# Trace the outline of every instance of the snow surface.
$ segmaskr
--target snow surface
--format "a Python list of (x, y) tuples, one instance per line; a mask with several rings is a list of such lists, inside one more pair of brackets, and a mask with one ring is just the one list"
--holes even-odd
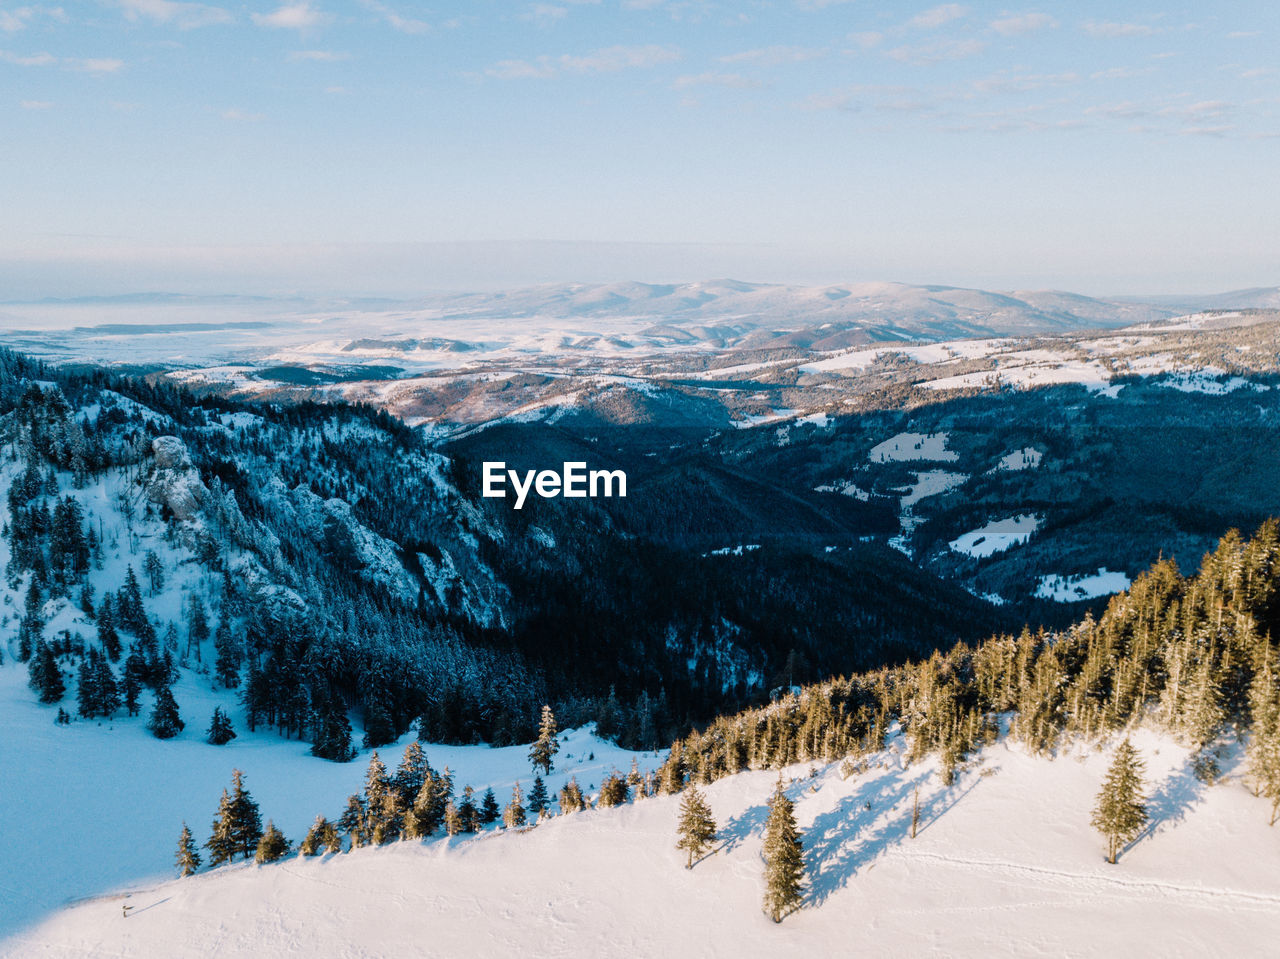
[(884, 441), (873, 448), (869, 453), (869, 459), (873, 462), (883, 463), (894, 461), (928, 460), (933, 461), (954, 461), (959, 458), (958, 453), (945, 449), (949, 434), (945, 432), (927, 434), (904, 432)]
[(914, 472), (916, 483), (909, 487), (905, 487), (906, 493), (900, 500), (900, 506), (905, 510), (924, 498), (940, 494), (962, 486), (969, 478), (968, 474), (947, 472), (942, 470), (932, 470), (924, 472)]
[[(777, 926), (761, 913), (761, 836), (776, 772), (750, 772), (718, 781), (705, 789), (722, 838), (716, 851), (688, 871), (673, 844), (679, 797), (652, 797), (624, 807), (562, 816), (516, 833), (402, 843), (313, 859), (293, 857), (272, 866), (238, 865), (78, 903), (0, 944), (4, 956), (256, 957), (593, 955), (755, 957), (804, 956), (1075, 956), (1258, 956), (1270, 954), (1280, 932), (1279, 858), (1265, 800), (1251, 796), (1232, 757), (1220, 784), (1207, 788), (1192, 776), (1188, 751), (1162, 736), (1138, 729), (1132, 739), (1145, 761), (1150, 828), (1110, 866), (1088, 818), (1112, 751), (1080, 743), (1049, 761), (1002, 740), (968, 764), (951, 788), (941, 786), (933, 759), (907, 767), (901, 736), (857, 766), (793, 767), (785, 771), (804, 845), (808, 886), (803, 907)], [(921, 812), (917, 839), (908, 838), (916, 787)]]
[(1033, 447), (1028, 447), (1006, 454), (990, 472), (1005, 471), (1016, 471), (1038, 468), (1041, 463), (1043, 455), (1040, 450)]
[(1014, 545), (1025, 542), (1041, 523), (1041, 518), (1030, 514), (1022, 514), (1017, 516), (990, 522), (978, 529), (964, 534), (948, 544), (953, 551), (964, 553), (975, 558), (984, 558), (1009, 548)]
[[(22, 823), (24, 828), (4, 829), (0, 861), (0, 937), (12, 935), (70, 901), (140, 882), (153, 882), (168, 875), (178, 834), (185, 819), (200, 843), (204, 841), (233, 768), (244, 770), (246, 785), (260, 804), (264, 822), (270, 817), (290, 839), (300, 840), (318, 812), (336, 819), (348, 795), (361, 789), (371, 750), (363, 750), (353, 762), (341, 765), (310, 756), (308, 743), (283, 739), (271, 731), (248, 732), (235, 691), (211, 691), (206, 682), (184, 669), (173, 690), (187, 728), (174, 740), (159, 741), (144, 729), (152, 698), (144, 692), (141, 717), (98, 721), (79, 720), (64, 728), (55, 724), (56, 706), (39, 706), (26, 684), (28, 671), (7, 655), (0, 672), (0, 823)], [(468, 783), (481, 793), (490, 785), (504, 804), (518, 778), (527, 790), (533, 779), (526, 746), (501, 747), (424, 745), (429, 762), (438, 771), (449, 765), (459, 792)], [(554, 795), (571, 774), (590, 792), (613, 767), (625, 774), (634, 756), (644, 771), (661, 764), (660, 754), (628, 752), (581, 729), (560, 734), (561, 748), (546, 786)], [(219, 748), (203, 740), (215, 705), (230, 713), (238, 738)], [(377, 751), (393, 772), (410, 737)], [(74, 681), (64, 706), (74, 712)]]
[(1034, 595), (1039, 598), (1053, 600), (1059, 602), (1072, 602), (1090, 599), (1123, 591), (1129, 588), (1131, 581), (1123, 572), (1109, 571), (1103, 566), (1095, 574), (1078, 576), (1047, 575), (1040, 578)]

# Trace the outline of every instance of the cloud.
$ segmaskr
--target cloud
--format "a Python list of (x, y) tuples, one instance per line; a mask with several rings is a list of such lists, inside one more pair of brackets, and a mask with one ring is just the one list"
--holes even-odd
[(705, 72), (697, 75), (687, 75), (679, 77), (672, 83), (672, 88), (676, 90), (702, 86), (714, 86), (739, 89), (758, 88), (764, 85), (759, 81), (734, 73)]
[(1057, 28), (1059, 24), (1057, 20), (1049, 14), (1037, 12), (1023, 14), (1003, 16), (990, 22), (990, 28), (1002, 36), (1015, 36), (1027, 34), (1043, 29)]
[(260, 26), (272, 28), (304, 30), (324, 25), (332, 19), (331, 15), (314, 9), (309, 0), (303, 0), (298, 3), (285, 5), (270, 14), (251, 14), (253, 21)]
[(85, 72), (98, 74), (115, 73), (122, 69), (125, 65), (124, 61), (113, 58), (88, 58), (65, 61), (71, 68)]
[(776, 45), (771, 47), (748, 50), (719, 57), (721, 63), (742, 63), (766, 67), (770, 67), (813, 60), (825, 56), (826, 50), (799, 46)]
[(235, 18), (229, 11), (223, 8), (194, 2), (178, 2), (174, 0), (118, 0), (127, 18), (131, 20), (145, 18), (162, 23), (171, 23), (182, 31), (206, 26), (233, 23)]
[(17, 32), (26, 28), (29, 23), (38, 17), (46, 17), (61, 23), (68, 23), (68, 18), (62, 7), (33, 6), (29, 5), (7, 10), (0, 10), (0, 32)]
[(955, 3), (950, 3), (937, 6), (924, 11), (911, 18), (908, 22), (908, 26), (920, 29), (935, 29), (948, 23), (962, 18), (968, 14), (968, 8)]
[(632, 68), (646, 68), (681, 59), (682, 54), (675, 48), (657, 45), (631, 46), (618, 45), (600, 49), (584, 55), (541, 56), (532, 61), (522, 60), (504, 60), (487, 69), (484, 74), (498, 79), (545, 79), (561, 73), (588, 74), (610, 73)]
[(1149, 67), (1139, 68), (1122, 66), (1099, 70), (1090, 74), (1090, 80), (1102, 80), (1125, 79), (1147, 75), (1155, 72), (1155, 67)]
[(51, 101), (27, 100), (23, 100), (20, 104), (21, 108), (25, 110), (40, 111), (51, 109), (54, 105)]
[(253, 113), (244, 111), (237, 108), (232, 108), (221, 111), (220, 115), (222, 119), (231, 122), (256, 122), (264, 119), (264, 115), (259, 113)]
[(1051, 74), (1035, 74), (1018, 71), (1003, 70), (974, 82), (974, 88), (984, 93), (1020, 93), (1049, 87), (1070, 85), (1079, 82), (1080, 76), (1073, 72), (1067, 72)]
[(986, 46), (980, 40), (943, 40), (928, 44), (899, 46), (886, 52), (886, 56), (900, 62), (918, 65), (925, 65), (966, 58), (980, 54)]
[(868, 50), (880, 45), (884, 39), (883, 33), (872, 31), (865, 31), (863, 32), (856, 32), (849, 35), (848, 40), (862, 50)]
[(37, 67), (53, 65), (59, 62), (57, 58), (46, 52), (32, 55), (19, 55), (6, 51), (0, 51), (0, 61), (17, 66)]
[(1104, 22), (1094, 21), (1086, 21), (1080, 25), (1084, 31), (1092, 36), (1112, 38), (1131, 37), (1144, 37), (1153, 35), (1157, 32), (1152, 26), (1142, 24), (1108, 21)]
[(303, 50), (290, 52), (287, 59), (293, 61), (339, 62), (351, 59), (351, 54), (347, 52), (320, 50)]
[(380, 16), (386, 23), (399, 32), (410, 34), (420, 34), (428, 32), (431, 28), (428, 22), (403, 16), (396, 11), (379, 0), (360, 0), (362, 6)]
[(545, 3), (533, 3), (525, 13), (519, 15), (519, 19), (532, 22), (547, 23), (562, 19), (568, 14), (568, 7)]

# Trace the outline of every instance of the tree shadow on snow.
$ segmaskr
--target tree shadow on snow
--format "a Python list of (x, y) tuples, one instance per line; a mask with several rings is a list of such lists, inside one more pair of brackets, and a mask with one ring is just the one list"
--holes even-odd
[(1144, 829), (1120, 851), (1125, 853), (1139, 844), (1152, 838), (1162, 825), (1168, 823), (1178, 823), (1184, 821), (1191, 810), (1202, 801), (1205, 784), (1194, 774), (1193, 757), (1187, 757), (1146, 799), (1148, 820)]

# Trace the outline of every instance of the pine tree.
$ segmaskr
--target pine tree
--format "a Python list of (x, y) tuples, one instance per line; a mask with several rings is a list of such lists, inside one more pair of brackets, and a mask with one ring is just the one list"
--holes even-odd
[(65, 694), (65, 685), (51, 648), (43, 640), (39, 640), (29, 661), (29, 685), (37, 695), (39, 702), (46, 704), (59, 703)]
[(576, 777), (572, 777), (561, 789), (559, 795), (559, 806), (562, 814), (583, 811), (586, 807), (586, 801), (581, 789), (576, 781)]
[(229, 826), (227, 833), (235, 852), (246, 858), (253, 854), (262, 836), (262, 828), (258, 805), (243, 784), (243, 773), (235, 768), (232, 778), (232, 788), (227, 811)]
[(319, 710), (314, 741), (310, 751), (315, 756), (337, 762), (348, 762), (357, 754), (352, 742), (352, 729), (346, 710), (345, 704), (339, 695), (333, 694), (327, 697)]
[(168, 686), (164, 685), (157, 690), (155, 704), (150, 718), (147, 727), (156, 738), (164, 739), (173, 738), (186, 726), (180, 718), (177, 705)]
[(239, 645), (231, 631), (228, 618), (224, 613), (215, 632), (215, 675), (219, 684), (228, 689), (238, 688), (240, 680), (239, 673), (241, 657)]
[(228, 717), (221, 707), (215, 707), (207, 734), (207, 741), (214, 745), (223, 745), (235, 738), (236, 734)]
[(1107, 861), (1114, 865), (1122, 847), (1136, 837), (1146, 825), (1148, 817), (1142, 792), (1142, 775), (1145, 765), (1127, 738), (1118, 747), (1096, 802), (1091, 823), (1106, 838), (1108, 845)]
[(210, 839), (205, 843), (205, 848), (209, 850), (211, 867), (217, 866), (224, 862), (232, 860), (237, 850), (231, 835), (232, 824), (231, 819), (231, 798), (224, 788), (219, 804), (218, 814), (213, 823)]
[(630, 792), (626, 780), (614, 770), (603, 779), (596, 805), (600, 808), (610, 808), (627, 803), (630, 797)]
[(553, 757), (558, 752), (559, 744), (556, 738), (558, 731), (554, 715), (549, 705), (543, 705), (542, 709), (538, 736), (530, 750), (529, 757), (534, 769), (541, 768), (544, 774), (550, 774), (553, 768)]
[(180, 836), (176, 858), (176, 863), (180, 872), (180, 877), (186, 877), (196, 872), (202, 863), (189, 828), (184, 821)]
[(350, 841), (350, 848), (354, 849), (366, 844), (367, 840), (366, 825), (366, 813), (364, 801), (358, 794), (352, 794), (349, 798), (346, 806), (338, 822), (338, 828), (347, 835)]
[(686, 868), (691, 869), (696, 859), (701, 859), (714, 843), (717, 837), (717, 828), (709, 807), (704, 797), (692, 783), (686, 789), (682, 799), (677, 830), (678, 834), (677, 848), (686, 850), (688, 854)]
[(275, 862), (283, 858), (290, 850), (290, 843), (269, 819), (266, 829), (255, 846), (255, 863), (264, 864)]
[(543, 818), (551, 801), (544, 781), (541, 775), (536, 775), (535, 780), (527, 799), (526, 807), (529, 814), (538, 819)]
[(144, 557), (143, 568), (149, 582), (150, 595), (154, 596), (164, 588), (164, 565), (154, 551), (148, 550)]
[(512, 798), (503, 811), (503, 824), (505, 828), (519, 828), (525, 826), (527, 821), (526, 810), (523, 804), (522, 792), (518, 781), (513, 788)]
[(500, 808), (493, 792), (492, 788), (488, 788), (482, 798), (480, 809), (479, 820), (482, 825), (489, 825), (497, 821), (500, 815)]
[(801, 903), (804, 870), (801, 839), (795, 821), (793, 804), (785, 794), (780, 773), (769, 807), (770, 811), (766, 825), (763, 851), (765, 862), (765, 876), (766, 890), (764, 900), (764, 911), (777, 923)]
[(474, 833), (479, 831), (481, 825), (479, 812), (474, 800), (474, 789), (468, 784), (463, 791), (462, 798), (457, 808), (462, 827), (462, 831), (468, 833)]
[(451, 799), (446, 805), (444, 816), (444, 827), (447, 836), (454, 836), (465, 831), (465, 825), (461, 814)]
[(342, 847), (341, 840), (337, 828), (322, 815), (318, 815), (299, 846), (299, 851), (302, 855), (310, 857), (318, 855), (324, 852), (340, 852)]

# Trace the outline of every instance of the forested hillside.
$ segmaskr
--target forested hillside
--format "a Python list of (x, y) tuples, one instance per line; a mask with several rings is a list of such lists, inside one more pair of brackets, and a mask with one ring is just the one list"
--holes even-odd
[[(776, 524), (771, 547), (724, 557), (659, 534), (691, 513), (687, 502), (655, 494), (618, 519), (593, 504), (568, 510), (562, 502), (515, 512), (505, 502), (480, 499), (475, 462), (443, 455), (395, 418), (363, 406), (246, 404), (91, 369), (59, 370), (4, 351), (0, 356), (0, 474), (9, 508), (4, 529), (3, 655), (31, 664), (35, 693), (68, 720), (157, 712), (156, 735), (167, 735), (192, 719), (168, 693), (179, 669), (195, 671), (215, 687), (236, 690), (243, 706), (232, 725), (265, 726), (312, 743), (317, 756), (344, 760), (356, 740), (376, 747), (412, 728), (433, 741), (510, 743), (531, 737), (542, 704), (552, 703), (565, 726), (593, 720), (627, 745), (650, 749), (721, 711), (765, 699), (770, 689), (846, 669), (899, 661), (1007, 626), (998, 610), (916, 568), (883, 544), (863, 542), (847, 508), (816, 512), (810, 503), (772, 510), (756, 490), (752, 516)], [(750, 483), (726, 473), (716, 483), (738, 505)], [(810, 533), (786, 547), (785, 530), (807, 522)], [(820, 549), (821, 535), (841, 545), (835, 552)]]

